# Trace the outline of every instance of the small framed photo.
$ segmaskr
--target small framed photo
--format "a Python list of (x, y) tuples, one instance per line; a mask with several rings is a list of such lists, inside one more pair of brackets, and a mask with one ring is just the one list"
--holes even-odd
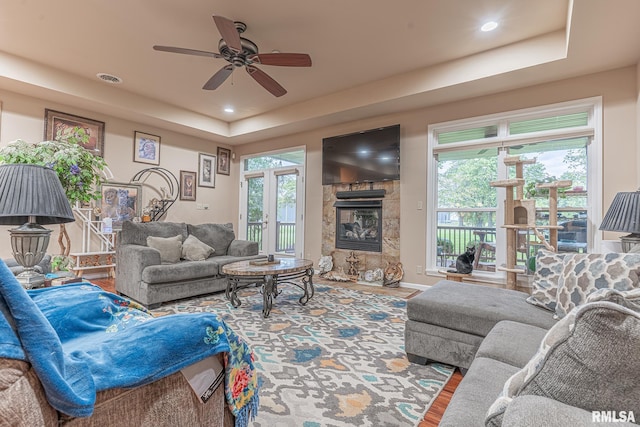
[(122, 228), (122, 223), (127, 220), (133, 220), (140, 215), (141, 208), (140, 204), (141, 194), (141, 186), (114, 182), (108, 182), (101, 185), (101, 195), (100, 216), (101, 220), (108, 218), (112, 218), (112, 226), (114, 230), (118, 230)]
[(161, 137), (137, 131), (134, 134), (133, 161), (135, 162), (156, 165), (160, 165), (160, 149)]
[(189, 201), (196, 201), (196, 177), (197, 173), (190, 171), (184, 171), (180, 170), (180, 200)]
[(95, 155), (102, 157), (104, 156), (104, 141), (105, 123), (100, 121), (73, 115), (48, 109), (45, 109), (45, 121), (44, 140), (60, 140), (64, 141), (70, 137), (75, 137), (81, 140), (88, 136), (87, 142), (79, 144)]
[(215, 188), (215, 176), (216, 160), (216, 156), (204, 153), (199, 153), (199, 173), (198, 186), (202, 187), (206, 187)]
[(218, 147), (217, 150), (218, 161), (217, 164), (217, 174), (230, 175), (230, 163), (231, 157), (230, 159), (231, 152), (229, 149)]

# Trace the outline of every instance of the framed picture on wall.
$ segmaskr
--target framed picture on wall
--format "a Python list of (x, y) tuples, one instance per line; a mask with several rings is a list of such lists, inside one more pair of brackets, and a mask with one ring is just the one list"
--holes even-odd
[(196, 201), (196, 177), (197, 173), (190, 171), (184, 171), (180, 170), (180, 200), (189, 201)]
[(230, 175), (230, 158), (231, 152), (229, 149), (218, 147), (217, 150), (218, 159), (217, 168), (217, 173), (224, 175)]
[(134, 135), (133, 158), (134, 162), (156, 165), (160, 165), (160, 149), (161, 137), (137, 131), (135, 131)]
[(112, 218), (112, 226), (114, 230), (118, 230), (122, 228), (122, 223), (127, 220), (132, 220), (140, 215), (141, 207), (140, 203), (141, 195), (141, 186), (129, 184), (113, 182), (108, 182), (101, 185), (101, 195), (100, 216), (101, 220), (108, 218)]
[(215, 188), (215, 178), (216, 160), (217, 160), (215, 155), (208, 154), (204, 153), (199, 153), (199, 173), (198, 186), (202, 187), (206, 187)]
[(100, 121), (73, 115), (48, 109), (45, 109), (45, 121), (44, 140), (60, 140), (64, 141), (70, 137), (74, 137), (79, 140), (83, 140), (87, 139), (87, 142), (79, 144), (86, 149), (96, 155), (102, 157), (104, 156), (104, 141), (105, 123)]

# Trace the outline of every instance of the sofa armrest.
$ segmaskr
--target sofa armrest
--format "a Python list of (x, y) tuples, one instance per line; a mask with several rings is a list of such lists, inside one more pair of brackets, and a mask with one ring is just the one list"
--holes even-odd
[(156, 249), (145, 246), (132, 244), (126, 244), (117, 246), (116, 253), (116, 290), (121, 293), (134, 299), (140, 302), (145, 303), (144, 299), (146, 298), (140, 289), (140, 284), (143, 270), (149, 266), (161, 264), (160, 252)]
[[(516, 398), (508, 405), (503, 418), (502, 427), (536, 427), (543, 426), (547, 427), (582, 426), (587, 426), (600, 427), (611, 426), (611, 422), (605, 420), (589, 411), (560, 402), (546, 397), (533, 395), (524, 395)], [(625, 422), (616, 422), (615, 426), (637, 426), (636, 424)], [(607, 408), (599, 408), (599, 410), (607, 412)]]
[(229, 246), (227, 251), (227, 255), (232, 256), (244, 257), (245, 256), (258, 255), (259, 251), (258, 243), (256, 242), (243, 240), (233, 240)]

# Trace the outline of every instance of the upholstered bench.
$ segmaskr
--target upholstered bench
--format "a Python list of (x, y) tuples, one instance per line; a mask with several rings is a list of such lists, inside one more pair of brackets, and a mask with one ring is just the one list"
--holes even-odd
[(548, 329), (556, 323), (552, 312), (525, 302), (529, 295), (523, 292), (479, 285), (443, 280), (407, 302), (407, 320), (405, 328), (405, 350), (410, 361), (414, 363), (424, 364), (432, 360), (466, 369), (470, 366), (479, 347), (485, 337), (499, 321), (508, 320)]

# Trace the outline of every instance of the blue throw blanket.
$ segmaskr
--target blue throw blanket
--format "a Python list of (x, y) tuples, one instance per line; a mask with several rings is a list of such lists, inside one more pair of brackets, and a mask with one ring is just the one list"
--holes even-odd
[(236, 426), (245, 426), (256, 415), (258, 406), (258, 384), (252, 361), (253, 354), (243, 341), (216, 315), (211, 313), (180, 314), (156, 318), (140, 305), (89, 283), (79, 283), (57, 287), (25, 291), (4, 263), (0, 260), (0, 357), (24, 360), (31, 363), (42, 384), (49, 402), (55, 409), (72, 416), (84, 417), (92, 415), (97, 391), (115, 388), (140, 386), (160, 379), (207, 357), (223, 352), (225, 356), (225, 394), (230, 408), (236, 417)]

